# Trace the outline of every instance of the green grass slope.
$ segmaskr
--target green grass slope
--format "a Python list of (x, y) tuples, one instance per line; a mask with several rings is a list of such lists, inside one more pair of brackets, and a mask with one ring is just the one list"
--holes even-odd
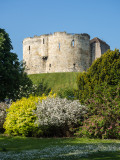
[(65, 73), (65, 72), (63, 73), (49, 73), (35, 74), (29, 75), (29, 77), (32, 81), (34, 85), (35, 84), (38, 85), (40, 81), (41, 82), (42, 81), (47, 84), (48, 87), (52, 89), (52, 90), (56, 92), (61, 89), (67, 88), (72, 89), (77, 89), (77, 82), (76, 84), (78, 72), (69, 72)]

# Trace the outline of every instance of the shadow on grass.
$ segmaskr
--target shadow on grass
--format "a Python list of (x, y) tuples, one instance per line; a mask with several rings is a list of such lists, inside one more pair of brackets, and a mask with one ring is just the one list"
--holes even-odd
[(113, 153), (109, 152), (100, 152), (98, 153), (94, 153), (87, 156), (89, 157), (85, 157), (85, 156), (77, 158), (76, 156), (66, 156), (63, 158), (64, 157), (59, 158), (61, 157), (57, 158), (48, 158), (34, 159), (35, 160), (64, 160), (62, 159), (67, 160), (120, 160), (120, 152), (111, 152)]
[[(33, 160), (64, 160), (62, 159), (69, 160), (120, 160), (120, 141), (114, 140), (99, 140), (80, 138), (35, 138), (15, 137), (8, 137), (0, 136), (0, 153), (5, 153), (7, 154), (10, 150), (11, 152), (13, 151), (19, 154), (20, 152), (25, 151), (29, 151), (36, 150), (36, 155), (38, 150), (39, 153), (41, 158), (34, 157)], [(108, 147), (108, 151), (106, 151), (106, 147)], [(101, 149), (103, 146), (103, 152)], [(52, 153), (52, 158), (51, 156)]]

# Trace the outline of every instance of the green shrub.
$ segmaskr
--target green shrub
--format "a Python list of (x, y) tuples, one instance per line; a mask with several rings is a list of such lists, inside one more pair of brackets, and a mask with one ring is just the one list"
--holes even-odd
[(80, 136), (86, 136), (92, 138), (120, 138), (120, 84), (118, 84), (118, 86), (111, 87), (111, 84), (109, 87), (106, 83), (99, 86), (99, 85), (95, 87), (94, 96), (94, 97), (89, 99), (86, 101), (86, 105), (89, 107), (89, 111), (88, 114), (86, 114), (84, 122), (83, 121), (82, 126), (80, 126), (79, 130), (76, 134)]
[(18, 99), (22, 99), (20, 98), (24, 97), (28, 98), (30, 95), (35, 96), (42, 96), (43, 94), (48, 95), (49, 95), (49, 94), (51, 90), (50, 87), (49, 89), (46, 83), (43, 83), (43, 81), (39, 82), (39, 84), (37, 85), (33, 85), (32, 81), (31, 81), (27, 75), (24, 75), (24, 77), (22, 81), (23, 81), (21, 85), (20, 85), (18, 90), (15, 94), (14, 96), (15, 100)]
[(8, 107), (8, 105), (6, 103), (2, 102), (0, 104), (0, 132), (3, 132), (4, 131), (3, 127), (4, 121), (5, 123), (6, 114), (6, 110)]
[(61, 88), (57, 93), (57, 95), (61, 98), (65, 98), (69, 100), (71, 100), (69, 99), (73, 100), (75, 96), (74, 93), (74, 89), (70, 88), (63, 88), (65, 89)]
[(33, 91), (33, 95), (38, 96), (42, 96), (43, 94), (48, 95), (49, 95), (49, 94), (51, 90), (52, 89), (48, 87), (47, 83), (46, 83), (43, 81), (39, 82), (39, 83), (35, 88)]
[(79, 99), (81, 103), (85, 103), (83, 102), (88, 98), (93, 97), (94, 91), (96, 85), (99, 85), (104, 82), (108, 85), (114, 86), (118, 84), (120, 80), (120, 54), (119, 50), (115, 50), (115, 51), (108, 50), (108, 51), (101, 56), (101, 57), (94, 61), (90, 68), (89, 68), (87, 72), (80, 73), (78, 76), (77, 81), (79, 95)]
[[(47, 98), (47, 96), (43, 95), (41, 96), (30, 96), (29, 98), (25, 98), (25, 97), (12, 103), (12, 104), (7, 111), (7, 115), (6, 120), (3, 126), (5, 130), (5, 133), (11, 135), (16, 135), (29, 136), (33, 136), (42, 135), (42, 130), (39, 129), (35, 123), (37, 117), (35, 113), (34, 115), (34, 110), (38, 109), (37, 108), (36, 106), (39, 101), (43, 101), (42, 100)], [(54, 94), (53, 96), (52, 92), (50, 92), (49, 97), (53, 97), (56, 95)]]
[(7, 134), (18, 135), (29, 136), (33, 136), (33, 135), (36, 131), (37, 128), (36, 127), (34, 123), (36, 119), (36, 117), (33, 113), (33, 109), (34, 111), (36, 108), (36, 103), (42, 98), (38, 97), (34, 97), (32, 96), (28, 98), (22, 98), (22, 99), (12, 103), (12, 104), (8, 110), (6, 111), (8, 112), (5, 123), (4, 122), (4, 127), (6, 131), (4, 132)]

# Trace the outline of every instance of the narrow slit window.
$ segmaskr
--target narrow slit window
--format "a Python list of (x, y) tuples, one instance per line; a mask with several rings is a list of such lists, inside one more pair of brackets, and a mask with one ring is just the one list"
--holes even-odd
[(43, 39), (43, 45), (45, 42), (44, 37)]
[(49, 64), (49, 67), (51, 67), (51, 64)]
[(76, 46), (75, 45), (75, 43), (73, 39), (72, 41), (72, 47)]
[(30, 45), (29, 47), (29, 55), (30, 53)]
[(59, 44), (59, 52), (60, 50), (60, 42)]

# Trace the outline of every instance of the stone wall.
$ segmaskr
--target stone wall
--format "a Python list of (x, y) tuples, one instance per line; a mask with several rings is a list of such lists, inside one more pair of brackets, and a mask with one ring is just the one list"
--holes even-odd
[(23, 58), (26, 63), (26, 72), (29, 74), (43, 73), (58, 72), (80, 72), (85, 71), (89, 68), (91, 64), (96, 58), (100, 57), (103, 52), (107, 49), (106, 45), (101, 43), (97, 43), (93, 40), (94, 41), (90, 41), (90, 36), (87, 34), (69, 34), (65, 32), (55, 32), (54, 34), (35, 36), (32, 38), (27, 38), (23, 40)]
[(100, 57), (101, 57), (101, 55), (105, 53), (109, 48), (110, 50), (110, 46), (105, 42), (96, 37), (90, 41), (90, 46), (91, 50), (90, 48), (91, 52), (91, 63), (92, 65), (93, 61)]

